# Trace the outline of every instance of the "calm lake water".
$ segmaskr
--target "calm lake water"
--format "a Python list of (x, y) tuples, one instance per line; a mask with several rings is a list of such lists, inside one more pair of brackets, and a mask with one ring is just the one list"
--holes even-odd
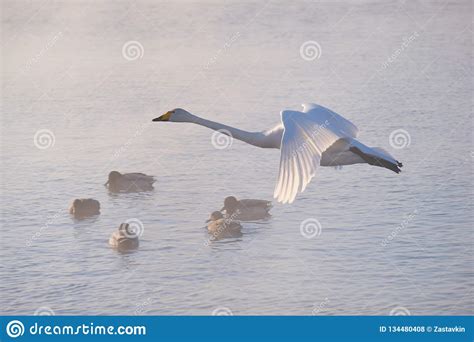
[[(201, 315), (228, 313), (236, 315), (371, 315), (386, 314), (441, 315), (474, 314), (473, 292), (472, 165), (472, 3), (468, 1), (434, 1), (429, 4), (416, 1), (312, 3), (306, 2), (184, 2), (176, 3), (91, 1), (55, 2), (2, 1), (2, 145), (1, 314), (53, 313), (58, 314), (100, 314)], [(298, 109), (303, 102), (318, 102), (344, 115), (358, 126), (362, 143), (385, 148), (406, 165), (400, 175), (368, 165), (321, 169), (306, 191), (291, 205), (276, 205), (268, 221), (243, 223), (243, 237), (209, 243), (204, 222), (211, 211), (219, 210), (225, 197), (271, 199), (279, 165), (279, 150), (262, 150), (234, 140), (229, 148), (218, 149), (211, 143), (212, 131), (194, 125), (151, 123), (151, 119), (175, 107), (182, 107), (198, 115), (243, 129), (264, 130), (277, 123), (282, 108)], [(155, 192), (111, 195), (103, 185), (110, 170), (145, 173), (157, 176)], [(144, 227), (138, 250), (122, 254), (108, 247), (108, 238), (121, 222), (137, 218)], [(70, 201), (87, 196), (101, 201), (101, 216), (77, 222), (66, 212)], [(307, 219), (317, 220), (322, 227), (312, 239), (301, 235), (300, 226)]]

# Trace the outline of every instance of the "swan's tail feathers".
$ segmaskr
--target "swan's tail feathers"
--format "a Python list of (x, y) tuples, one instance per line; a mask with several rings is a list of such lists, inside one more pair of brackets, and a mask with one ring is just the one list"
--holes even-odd
[(388, 153), (381, 149), (373, 148), (373, 153), (364, 152), (360, 149), (352, 145), (349, 150), (355, 154), (360, 156), (364, 161), (371, 165), (382, 167), (386, 168), (398, 174), (401, 172), (401, 167), (403, 167), (402, 163), (396, 160), (388, 154)]

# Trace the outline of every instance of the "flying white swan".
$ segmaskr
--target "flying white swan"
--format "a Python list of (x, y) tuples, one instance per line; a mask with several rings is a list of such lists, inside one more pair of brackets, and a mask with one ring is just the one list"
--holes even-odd
[(303, 192), (315, 174), (318, 166), (336, 166), (365, 163), (386, 168), (398, 173), (403, 165), (382, 148), (368, 147), (355, 139), (358, 133), (357, 127), (349, 121), (331, 110), (316, 104), (303, 104), (303, 111), (282, 110), (281, 115), (281, 123), (271, 129), (260, 132), (248, 132), (198, 117), (182, 109), (178, 108), (170, 111), (152, 120), (163, 122), (187, 122), (204, 126), (255, 146), (263, 148), (276, 148), (281, 150), (280, 164), (278, 180), (274, 192), (274, 197), (281, 203), (292, 203), (299, 192)]

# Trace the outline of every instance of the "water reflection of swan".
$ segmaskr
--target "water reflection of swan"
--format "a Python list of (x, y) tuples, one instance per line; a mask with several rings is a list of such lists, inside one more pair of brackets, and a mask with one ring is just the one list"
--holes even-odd
[(231, 218), (237, 220), (248, 221), (264, 219), (270, 217), (269, 211), (272, 207), (271, 201), (254, 199), (245, 199), (237, 200), (234, 196), (230, 196), (224, 199), (224, 205), (221, 211), (225, 210), (226, 216), (227, 218)]
[(252, 145), (264, 148), (276, 148), (281, 150), (279, 174), (273, 196), (280, 202), (285, 203), (292, 203), (299, 192), (303, 192), (308, 184), (314, 176), (319, 166), (335, 166), (365, 163), (386, 168), (397, 173), (401, 171), (402, 164), (385, 151), (379, 148), (371, 148), (356, 140), (358, 130), (356, 126), (338, 114), (322, 106), (315, 104), (303, 104), (303, 111), (285, 110), (281, 112), (281, 123), (268, 130), (260, 132), (249, 132), (198, 117), (180, 108), (172, 110), (153, 120), (154, 121), (187, 122), (204, 126)]
[(243, 236), (241, 230), (242, 228), (241, 224), (237, 221), (230, 219), (224, 218), (223, 214), (219, 211), (216, 211), (211, 214), (209, 219), (207, 220), (208, 224), (207, 228), (209, 233), (214, 237), (214, 239), (218, 240), (226, 238), (235, 238)]
[(108, 177), (108, 181), (103, 185), (108, 186), (110, 191), (115, 192), (136, 192), (153, 190), (153, 184), (155, 181), (154, 177), (141, 173), (128, 173), (122, 174), (117, 171), (111, 171)]

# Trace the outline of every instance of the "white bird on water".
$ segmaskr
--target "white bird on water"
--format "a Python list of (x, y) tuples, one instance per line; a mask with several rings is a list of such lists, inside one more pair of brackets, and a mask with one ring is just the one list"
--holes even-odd
[(259, 132), (249, 132), (198, 117), (180, 108), (169, 111), (152, 121), (158, 122), (183, 122), (192, 123), (204, 126), (252, 145), (263, 148), (275, 148), (281, 150), (279, 173), (273, 196), (281, 203), (292, 203), (299, 192), (303, 192), (315, 174), (318, 166), (338, 166), (365, 163), (386, 168), (397, 173), (401, 171), (402, 164), (393, 157), (386, 151), (380, 148), (366, 146), (357, 140), (358, 128), (345, 118), (325, 107), (315, 104), (303, 104), (303, 111), (283, 110), (281, 114), (281, 123), (268, 130)]

